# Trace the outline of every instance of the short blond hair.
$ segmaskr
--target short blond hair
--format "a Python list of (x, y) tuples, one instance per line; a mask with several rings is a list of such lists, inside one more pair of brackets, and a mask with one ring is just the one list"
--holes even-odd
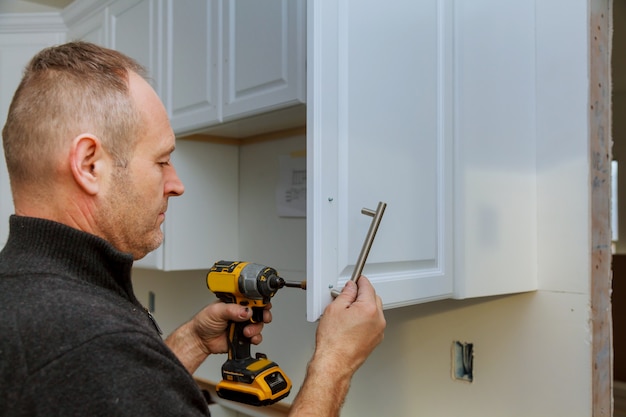
[(141, 123), (141, 117), (130, 95), (128, 82), (130, 71), (145, 77), (145, 69), (134, 60), (119, 52), (85, 42), (72, 42), (44, 49), (34, 56), (25, 69), (23, 77), (14, 95), (2, 133), (5, 157), (12, 187), (20, 183), (32, 184), (43, 181), (51, 175), (51, 170), (60, 151), (64, 150), (75, 137), (82, 133), (89, 133), (98, 137), (106, 150), (119, 165), (125, 166), (131, 156), (136, 143), (137, 131)]

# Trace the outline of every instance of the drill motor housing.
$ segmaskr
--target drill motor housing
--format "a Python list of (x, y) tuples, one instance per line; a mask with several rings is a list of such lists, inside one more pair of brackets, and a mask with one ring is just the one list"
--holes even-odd
[(292, 385), (290, 380), (275, 362), (269, 361), (264, 354), (258, 353), (253, 359), (250, 354), (250, 340), (242, 334), (246, 324), (263, 322), (263, 311), (277, 291), (285, 285), (284, 279), (280, 278), (276, 270), (260, 264), (234, 261), (219, 261), (214, 264), (207, 275), (207, 286), (224, 303), (234, 303), (251, 308), (253, 314), (249, 322), (230, 322), (228, 329), (228, 358), (222, 367), (222, 381), (216, 385), (216, 393), (223, 398), (257, 406), (272, 404), (286, 397), (290, 392)]

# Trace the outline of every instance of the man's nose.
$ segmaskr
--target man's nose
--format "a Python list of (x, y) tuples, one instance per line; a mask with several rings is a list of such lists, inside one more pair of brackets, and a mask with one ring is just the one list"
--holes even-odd
[(183, 194), (185, 189), (184, 185), (178, 176), (176, 171), (174, 167), (170, 166), (171, 170), (170, 174), (166, 180), (165, 185), (165, 194), (169, 196), (179, 196)]

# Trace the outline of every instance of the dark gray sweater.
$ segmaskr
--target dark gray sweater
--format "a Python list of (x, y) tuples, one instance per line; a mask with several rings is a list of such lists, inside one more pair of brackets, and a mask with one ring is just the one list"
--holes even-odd
[(118, 251), (105, 241), (97, 237), (57, 223), (40, 219), (11, 216), (8, 242), (0, 254), (0, 416), (82, 416), (206, 416), (209, 412), (205, 401), (191, 376), (162, 340), (148, 314), (134, 296), (131, 280), (132, 257)]

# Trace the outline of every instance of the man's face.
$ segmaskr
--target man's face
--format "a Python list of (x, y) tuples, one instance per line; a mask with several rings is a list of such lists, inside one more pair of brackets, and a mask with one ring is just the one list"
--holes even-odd
[(165, 110), (158, 97), (146, 81), (132, 72), (130, 78), (131, 93), (141, 114), (142, 124), (137, 144), (127, 167), (112, 167), (109, 185), (102, 199), (103, 212), (102, 221), (106, 222), (109, 235), (107, 239), (119, 250), (132, 254), (135, 259), (139, 259), (158, 247), (163, 240), (161, 225), (164, 221), (169, 197), (181, 195), (184, 191), (184, 186), (178, 177), (170, 159), (175, 145), (175, 137)]

